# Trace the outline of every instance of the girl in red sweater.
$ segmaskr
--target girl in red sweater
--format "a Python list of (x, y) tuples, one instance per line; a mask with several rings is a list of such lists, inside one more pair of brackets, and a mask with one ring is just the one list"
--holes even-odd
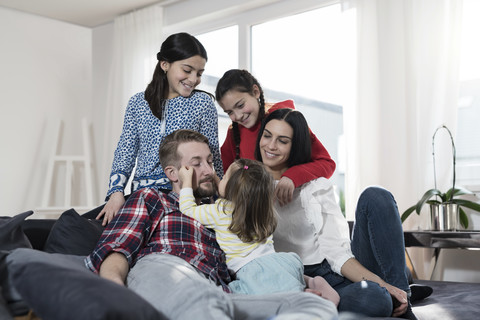
[[(232, 124), (228, 130), (226, 139), (221, 148), (221, 155), (223, 163), (223, 168), (225, 172), (236, 159), (242, 158), (255, 159), (254, 155), (255, 145), (261, 123), (266, 114), (278, 109), (287, 108), (295, 109), (293, 101), (288, 100), (272, 104), (265, 104), (263, 91), (258, 81), (246, 70), (233, 69), (226, 72), (218, 82), (215, 94), (219, 104), (232, 120)], [(335, 163), (331, 158), (328, 152), (310, 129), (312, 145), (312, 156), (311, 162), (291, 167), (284, 173), (277, 186), (275, 192), (280, 204), (283, 205), (291, 201), (294, 189), (299, 186), (314, 179), (321, 177), (330, 178), (335, 170)]]

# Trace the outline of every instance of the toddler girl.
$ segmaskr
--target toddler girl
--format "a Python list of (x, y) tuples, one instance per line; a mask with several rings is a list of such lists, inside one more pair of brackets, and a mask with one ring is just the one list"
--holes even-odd
[(193, 194), (192, 185), (193, 168), (182, 167), (179, 171), (179, 178), (183, 184), (180, 194), (180, 210), (185, 214), (195, 219), (204, 225), (215, 230), (217, 241), (226, 255), (228, 268), (235, 274), (235, 280), (228, 285), (234, 293), (255, 294), (262, 294), (293, 291), (308, 291), (319, 295), (338, 305), (339, 297), (335, 290), (320, 276), (313, 278), (303, 275), (303, 263), (296, 253), (274, 252), (272, 236), (277, 224), (276, 213), (274, 209), (274, 182), (272, 177), (261, 162), (248, 159), (238, 159), (229, 167), (221, 181), (217, 181), (220, 198), (213, 204), (197, 205)]

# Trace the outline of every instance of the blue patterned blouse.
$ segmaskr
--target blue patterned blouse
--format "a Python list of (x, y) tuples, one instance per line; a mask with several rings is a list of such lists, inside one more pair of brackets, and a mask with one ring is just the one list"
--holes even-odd
[(153, 115), (147, 102), (144, 97), (144, 91), (136, 94), (130, 99), (125, 113), (123, 129), (115, 152), (107, 195), (107, 200), (112, 193), (119, 191), (123, 192), (136, 162), (137, 164), (132, 183), (132, 192), (142, 188), (149, 187), (171, 188), (170, 182), (164, 173), (159, 161), (159, 145), (167, 135), (178, 129), (190, 129), (200, 132), (208, 138), (213, 157), (215, 170), (220, 177), (223, 173), (223, 168), (219, 150), (218, 135), (218, 114), (212, 98), (204, 92), (195, 92), (187, 98), (181, 96), (168, 100), (162, 121)]

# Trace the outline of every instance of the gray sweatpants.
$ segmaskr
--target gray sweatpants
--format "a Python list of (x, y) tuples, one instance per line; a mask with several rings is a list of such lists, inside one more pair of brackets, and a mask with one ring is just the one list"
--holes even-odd
[(140, 259), (130, 271), (127, 278), (127, 286), (148, 301), (157, 309), (172, 320), (184, 320), (193, 319), (197, 320), (248, 319), (286, 319), (337, 319), (338, 315), (336, 308), (333, 303), (310, 293), (301, 292), (293, 293), (282, 293), (266, 295), (252, 295), (228, 294), (181, 258), (166, 254), (151, 254)]

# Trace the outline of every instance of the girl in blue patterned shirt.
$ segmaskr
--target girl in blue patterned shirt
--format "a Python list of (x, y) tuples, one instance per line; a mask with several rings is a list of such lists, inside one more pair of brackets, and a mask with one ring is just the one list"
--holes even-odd
[(214, 160), (215, 172), (223, 173), (218, 142), (218, 117), (212, 96), (205, 92), (195, 89), (200, 83), (207, 59), (207, 53), (202, 44), (194, 37), (186, 33), (178, 33), (170, 36), (163, 42), (160, 51), (157, 55), (158, 62), (154, 72), (152, 80), (144, 92), (136, 93), (130, 100), (126, 109), (123, 128), (114, 156), (105, 206), (98, 215), (97, 219), (103, 218), (103, 225), (107, 224), (119, 210), (125, 202), (124, 191), (129, 178), (136, 164), (131, 191), (147, 187), (170, 189), (170, 184), (159, 162), (158, 151), (160, 144), (167, 135), (178, 129), (190, 129), (200, 132), (208, 138)]

